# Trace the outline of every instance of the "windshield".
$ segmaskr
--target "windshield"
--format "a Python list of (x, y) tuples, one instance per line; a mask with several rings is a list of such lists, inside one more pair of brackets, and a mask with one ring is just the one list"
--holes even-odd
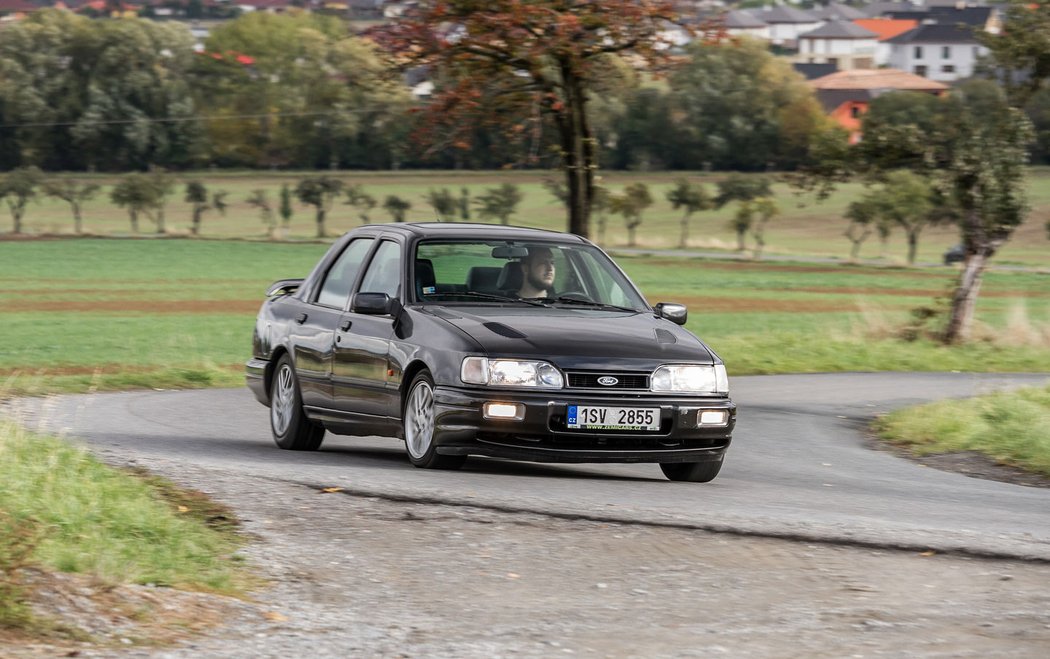
[(649, 307), (631, 283), (602, 251), (590, 245), (530, 242), (465, 240), (456, 241), (422, 241), (417, 247), (415, 266), (415, 296), (417, 301), (439, 303), (564, 305), (582, 308), (619, 308), (635, 311), (645, 311)]

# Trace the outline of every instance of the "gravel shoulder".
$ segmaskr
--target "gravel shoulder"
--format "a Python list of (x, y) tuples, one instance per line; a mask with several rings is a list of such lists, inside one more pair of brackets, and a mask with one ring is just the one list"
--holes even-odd
[[(815, 656), (1042, 657), (1050, 643), (1050, 568), (1047, 564), (829, 546), (638, 525), (559, 519), (539, 515), (504, 513), (476, 507), (395, 502), (357, 495), (350, 489), (326, 493), (312, 487), (216, 469), (138, 462), (180, 484), (203, 491), (236, 510), (253, 541), (242, 553), (266, 581), (249, 602), (143, 587), (105, 590), (84, 582), (61, 587), (81, 597), (42, 596), (41, 607), (97, 634), (98, 643), (26, 644), (0, 637), (2, 656), (162, 657), (411, 656), (445, 657), (548, 656)], [(116, 615), (118, 601), (138, 615)]]

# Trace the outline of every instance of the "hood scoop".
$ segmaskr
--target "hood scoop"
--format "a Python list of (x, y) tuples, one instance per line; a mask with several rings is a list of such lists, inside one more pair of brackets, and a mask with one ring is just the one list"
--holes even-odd
[(657, 328), (655, 332), (656, 339), (658, 343), (671, 344), (677, 343), (677, 340), (673, 333), (665, 329)]
[(505, 338), (518, 339), (526, 338), (526, 335), (515, 329), (498, 322), (487, 322), (482, 325), (492, 332)]

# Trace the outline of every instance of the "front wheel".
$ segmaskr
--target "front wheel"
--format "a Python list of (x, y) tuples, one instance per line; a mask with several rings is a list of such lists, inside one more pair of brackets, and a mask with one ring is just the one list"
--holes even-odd
[(278, 447), (288, 450), (315, 451), (321, 446), (325, 431), (324, 427), (314, 423), (307, 418), (302, 406), (301, 394), (294, 368), (290, 357), (286, 353), (278, 361), (271, 385), (270, 410), (271, 429), (274, 440)]
[(412, 381), (403, 405), (403, 427), (407, 454), (412, 464), (419, 468), (442, 469), (459, 469), (464, 463), (467, 456), (457, 455), (441, 455), (436, 452), (435, 430), (434, 386), (432, 376), (426, 371), (421, 371)]
[(717, 476), (724, 460), (720, 457), (717, 461), (685, 463), (661, 463), (660, 467), (666, 477), (672, 481), (679, 481), (704, 483), (709, 482)]

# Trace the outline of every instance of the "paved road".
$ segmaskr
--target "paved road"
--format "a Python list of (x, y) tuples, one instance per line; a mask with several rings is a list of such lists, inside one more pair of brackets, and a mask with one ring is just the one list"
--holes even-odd
[(266, 411), (244, 389), (103, 394), (23, 401), (35, 423), (80, 437), (102, 452), (132, 457), (146, 466), (187, 464), (232, 469), (248, 475), (318, 486), (333, 486), (385, 497), (444, 502), (594, 519), (625, 520), (769, 536), (1050, 560), (1050, 490), (980, 480), (932, 469), (866, 447), (863, 427), (876, 413), (937, 398), (975, 395), (999, 388), (1047, 383), (1046, 375), (905, 374), (875, 373), (740, 377), (731, 382), (740, 411), (734, 442), (720, 477), (707, 485), (666, 482), (656, 465), (541, 465), (472, 457), (461, 472), (424, 471), (410, 467), (397, 440), (328, 436), (320, 453), (307, 454), (280, 451), (270, 442)]

